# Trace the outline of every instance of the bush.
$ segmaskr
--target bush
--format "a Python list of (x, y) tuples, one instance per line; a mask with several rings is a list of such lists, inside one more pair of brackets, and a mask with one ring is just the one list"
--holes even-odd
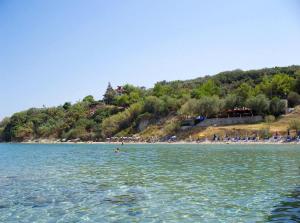
[(290, 92), (288, 95), (288, 103), (290, 107), (294, 107), (298, 105), (300, 105), (300, 95), (298, 93), (294, 92)]
[(273, 123), (275, 120), (275, 116), (271, 115), (269, 115), (265, 117), (265, 122), (271, 124), (269, 123)]
[(170, 121), (172, 122), (167, 123), (164, 128), (165, 133), (169, 135), (175, 133), (178, 129), (179, 131), (180, 125), (180, 123), (175, 121)]
[(293, 121), (292, 119), (289, 123), (289, 128), (296, 131), (297, 133), (299, 129), (300, 131), (300, 121), (295, 119)]

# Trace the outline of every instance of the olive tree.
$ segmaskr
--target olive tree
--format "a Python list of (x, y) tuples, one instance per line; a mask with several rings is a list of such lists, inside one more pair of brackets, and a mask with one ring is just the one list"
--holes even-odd
[(197, 115), (199, 111), (198, 109), (198, 105), (199, 101), (196, 99), (190, 99), (182, 105), (178, 112), (180, 115), (193, 116)]
[(269, 109), (269, 105), (270, 103), (266, 96), (263, 94), (258, 94), (260, 95), (249, 97), (246, 101), (246, 106), (252, 110), (254, 114), (261, 115), (266, 114)]
[(284, 113), (285, 111), (285, 107), (286, 107), (284, 102), (278, 98), (277, 97), (273, 98), (270, 102), (270, 106), (269, 107), (270, 113), (276, 117)]
[(200, 114), (205, 117), (211, 117), (215, 116), (223, 110), (224, 106), (224, 101), (220, 99), (216, 96), (209, 97), (205, 96), (200, 99), (197, 105), (197, 109), (199, 113)]

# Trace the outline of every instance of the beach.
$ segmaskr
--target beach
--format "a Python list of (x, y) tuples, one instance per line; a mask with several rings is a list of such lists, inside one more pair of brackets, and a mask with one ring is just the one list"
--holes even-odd
[[(165, 145), (167, 144), (180, 145), (209, 144), (215, 145), (236, 144), (257, 145), (274, 144), (280, 144), (287, 145), (291, 144), (292, 145), (296, 145), (300, 144), (300, 141), (293, 141), (289, 142), (283, 141), (261, 140), (257, 141), (247, 141), (243, 140), (237, 141), (214, 141), (210, 140), (200, 141), (179, 141), (159, 142), (161, 141), (154, 142), (142, 141), (116, 142), (98, 141), (100, 142), (88, 141), (68, 142), (64, 142), (53, 140), (42, 140), (40, 141), (28, 141), (20, 142), (18, 143), (29, 144), (111, 144), (115, 145), (136, 144), (158, 144)], [(15, 143), (17, 142), (13, 142), (11, 143)]]

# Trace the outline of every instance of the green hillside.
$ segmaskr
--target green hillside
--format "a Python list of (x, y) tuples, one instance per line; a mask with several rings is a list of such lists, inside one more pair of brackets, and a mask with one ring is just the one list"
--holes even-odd
[(279, 120), (285, 109), (285, 105), (282, 99), (287, 99), (290, 108), (300, 104), (300, 66), (288, 66), (245, 71), (239, 70), (222, 72), (212, 76), (207, 76), (185, 81), (157, 82), (153, 88), (147, 89), (128, 84), (114, 88), (110, 84), (101, 100), (97, 100), (92, 96), (87, 96), (83, 100), (73, 104), (67, 102), (57, 107), (41, 108), (32, 108), (14, 114), (0, 123), (0, 141), (23, 141), (39, 139), (64, 140), (101, 141), (113, 136), (125, 136), (140, 135), (146, 139), (154, 134), (159, 138), (176, 134), (184, 135), (179, 129), (181, 123), (185, 118), (201, 115), (207, 118), (217, 117), (223, 112), (229, 109), (245, 107), (250, 108), (254, 115), (271, 116)]

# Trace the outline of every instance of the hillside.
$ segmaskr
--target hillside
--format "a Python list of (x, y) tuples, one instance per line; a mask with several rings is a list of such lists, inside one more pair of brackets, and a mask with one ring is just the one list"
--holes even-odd
[(296, 134), (292, 128), (291, 124), (296, 120), (300, 120), (300, 108), (298, 105), (294, 111), (286, 115), (283, 115), (273, 122), (269, 123), (265, 122), (254, 124), (242, 124), (238, 125), (220, 126), (212, 126), (204, 129), (196, 128), (190, 131), (185, 133), (182, 137), (187, 139), (187, 134), (190, 134), (193, 139), (203, 138), (207, 138), (211, 139), (213, 136), (215, 134), (222, 137), (226, 136), (234, 137), (238, 135), (243, 136), (247, 136), (262, 135), (260, 136), (269, 135), (274, 135), (277, 133), (283, 136), (287, 134), (287, 130), (290, 129), (292, 134)]
[[(157, 82), (153, 88), (147, 89), (128, 84), (114, 88), (109, 84), (103, 97), (99, 101), (90, 95), (85, 97), (82, 101), (72, 104), (68, 102), (56, 107), (44, 108), (32, 108), (14, 114), (0, 123), (0, 141), (22, 141), (46, 139), (51, 140), (102, 141), (109, 137), (138, 136), (145, 140), (153, 138), (160, 140), (166, 139), (170, 136), (175, 135), (179, 138), (198, 138), (209, 137), (213, 134), (225, 135), (232, 134), (248, 135), (257, 132), (268, 134), (276, 131), (283, 134), (289, 128), (293, 128), (299, 124), (299, 107), (292, 114), (284, 115), (287, 101), (289, 107), (294, 107), (300, 104), (300, 66), (288, 66), (245, 71), (239, 70), (222, 72), (212, 76), (207, 76), (185, 81)], [(190, 130), (183, 131), (179, 128), (183, 120), (200, 115), (208, 119), (221, 116), (226, 110), (248, 107), (252, 115), (258, 115), (269, 117), (269, 123), (264, 122), (259, 124), (201, 128), (195, 127)]]

